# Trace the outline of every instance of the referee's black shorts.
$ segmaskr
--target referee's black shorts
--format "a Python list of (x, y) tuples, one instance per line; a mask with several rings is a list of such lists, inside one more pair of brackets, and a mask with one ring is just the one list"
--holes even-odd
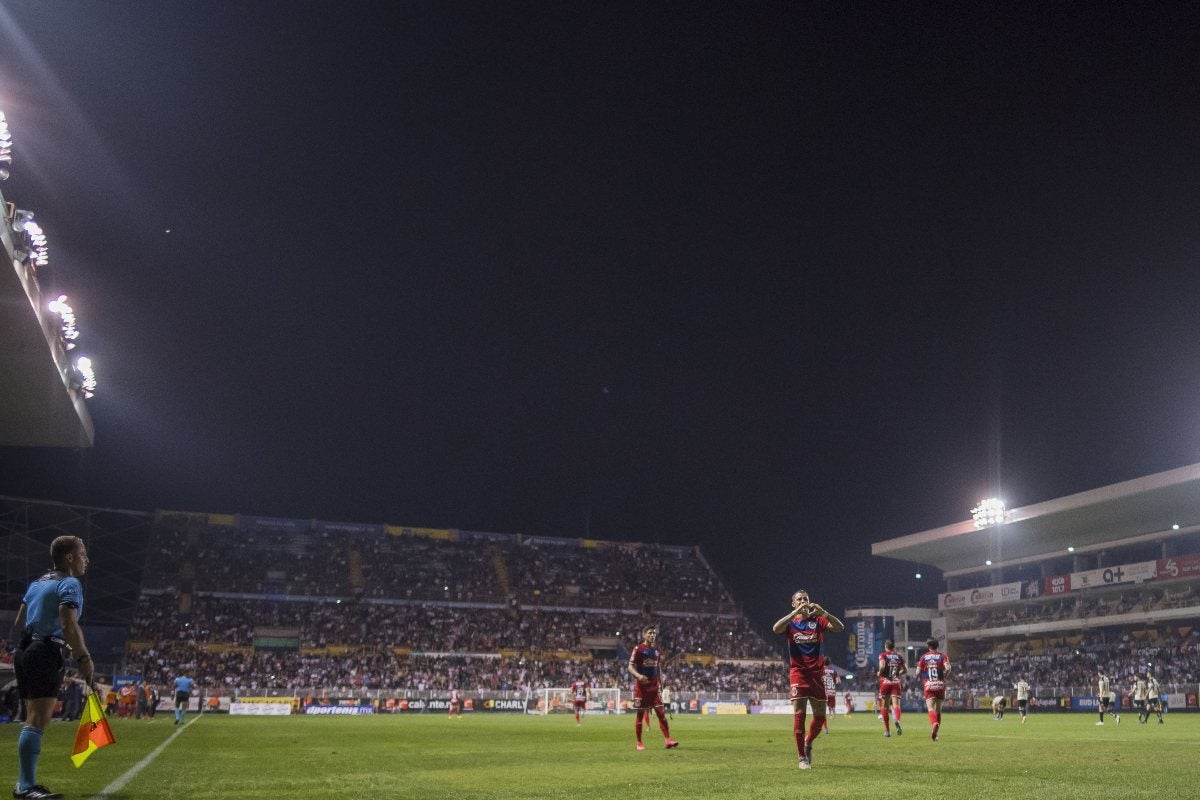
[(42, 640), (32, 640), (25, 636), (14, 655), (14, 668), (20, 697), (24, 699), (57, 698), (65, 676), (65, 659), (62, 647), (54, 642)]

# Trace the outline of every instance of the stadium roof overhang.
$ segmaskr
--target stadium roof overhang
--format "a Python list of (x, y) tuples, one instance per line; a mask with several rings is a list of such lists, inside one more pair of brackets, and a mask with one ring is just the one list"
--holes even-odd
[(0, 267), (0, 446), (56, 447), (90, 447), (93, 442), (93, 424), (80, 393), (69, 388), (64, 378), (66, 366), (65, 357), (56, 353), (39, 300), (41, 295), (35, 279), (24, 271), (28, 268), (15, 263), (7, 218), (0, 231), (5, 267)]
[(990, 558), (998, 564), (1037, 560), (1066, 553), (1069, 546), (1082, 553), (1090, 548), (1179, 536), (1200, 527), (1200, 464), (1196, 464), (1012, 510), (1006, 523), (977, 530), (973, 519), (872, 544), (872, 555), (931, 565), (948, 574), (986, 569), (984, 560)]

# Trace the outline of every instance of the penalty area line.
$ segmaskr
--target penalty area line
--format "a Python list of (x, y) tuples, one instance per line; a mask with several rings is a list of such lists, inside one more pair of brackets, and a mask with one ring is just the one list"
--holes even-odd
[(91, 796), (90, 800), (103, 800), (120, 791), (145, 768), (151, 764), (184, 730), (197, 722), (203, 716), (199, 714), (192, 720), (184, 724), (143, 759), (128, 770), (98, 793)]

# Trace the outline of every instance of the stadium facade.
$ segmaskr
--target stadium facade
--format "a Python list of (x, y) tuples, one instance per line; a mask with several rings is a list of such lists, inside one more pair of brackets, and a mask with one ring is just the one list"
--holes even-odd
[[(930, 615), (930, 635), (945, 642), (965, 691), (984, 696), (1008, 690), (1019, 678), (1042, 678), (1040, 697), (1087, 708), (1097, 669), (1105, 669), (1126, 692), (1137, 674), (1151, 674), (1165, 686), (1173, 708), (1196, 707), (1200, 630), (1200, 463), (1008, 511), (1000, 523), (979, 527), (973, 519), (876, 543), (871, 554), (937, 568), (946, 582)], [(896, 613), (876, 608), (860, 615), (870, 628)], [(910, 636), (897, 639), (919, 648)]]

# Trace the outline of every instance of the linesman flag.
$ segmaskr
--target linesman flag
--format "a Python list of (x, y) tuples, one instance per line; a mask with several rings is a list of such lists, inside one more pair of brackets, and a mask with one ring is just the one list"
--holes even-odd
[(77, 769), (96, 749), (115, 743), (115, 738), (105, 717), (97, 694), (93, 692), (88, 697), (79, 725), (71, 758)]

